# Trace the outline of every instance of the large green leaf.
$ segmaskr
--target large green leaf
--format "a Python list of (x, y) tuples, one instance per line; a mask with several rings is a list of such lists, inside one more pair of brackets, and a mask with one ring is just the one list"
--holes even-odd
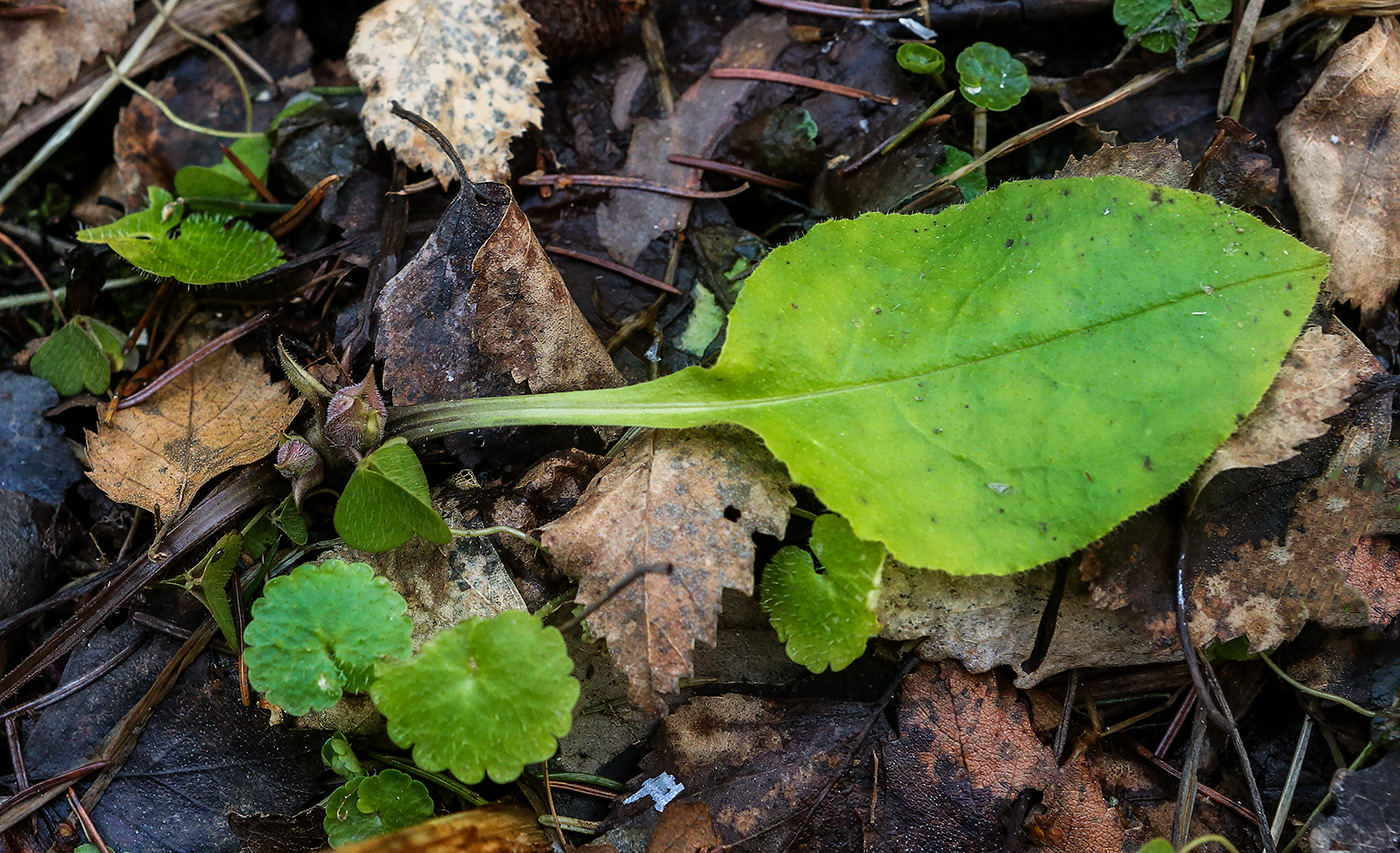
[(1007, 573), (1038, 565), (1089, 543), (1177, 488), (1260, 400), (1311, 307), (1328, 266), (1326, 256), (1212, 198), (1114, 177), (1012, 183), (937, 216), (875, 214), (817, 225), (806, 237), (773, 251), (749, 279), (730, 317), (727, 342), (713, 369), (691, 368), (656, 381), (625, 388), (432, 404), (394, 412), (390, 429), (412, 438), (483, 426), (552, 423), (682, 427), (729, 421), (755, 430), (794, 476), (849, 521), (860, 539), (882, 542), (902, 562), (960, 573)]
[(352, 547), (367, 552), (386, 551), (404, 544), (416, 533), (432, 543), (445, 544), (451, 540), (451, 534), (441, 516), (433, 509), (426, 475), (418, 458), (406, 441), (400, 438), (387, 441), (381, 447), (358, 463), (337, 505), (333, 521), (338, 534)]

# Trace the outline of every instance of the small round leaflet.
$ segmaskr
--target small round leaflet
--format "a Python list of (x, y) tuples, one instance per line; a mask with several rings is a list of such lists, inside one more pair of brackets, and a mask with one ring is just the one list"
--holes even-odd
[(386, 769), (374, 775), (352, 778), (331, 794), (327, 801), (323, 827), (332, 846), (339, 847), (418, 824), (433, 817), (433, 802), (426, 785), (395, 769)]

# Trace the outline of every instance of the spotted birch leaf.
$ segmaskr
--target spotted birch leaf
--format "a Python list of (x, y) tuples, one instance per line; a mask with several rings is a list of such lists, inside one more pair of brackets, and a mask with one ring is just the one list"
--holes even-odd
[(146, 210), (130, 214), (108, 225), (78, 231), (75, 236), (81, 242), (106, 244), (135, 267), (153, 275), (172, 278), (187, 284), (200, 285), (241, 281), (277, 266), (284, 260), (272, 237), (242, 221), (223, 214), (185, 214), (185, 204), (160, 187), (152, 186), (147, 189), (150, 203)]
[(382, 657), (407, 657), (411, 652), (412, 621), (406, 616), (407, 603), (366, 564), (331, 559), (318, 564), (305, 564), (267, 584), (265, 595), (252, 605), (253, 618), (244, 632), (245, 654), (251, 685), (265, 693), (269, 701), (295, 716), (326, 708), (340, 700), (343, 691), (364, 692), (373, 678), (373, 665)]
[[(763, 606), (792, 660), (818, 673), (829, 668), (840, 672), (863, 653), (869, 638), (878, 634), (879, 626), (875, 612), (885, 557), (883, 544), (858, 540), (845, 519), (833, 514), (822, 515), (813, 523), (810, 545), (812, 552), (790, 545), (778, 551), (764, 570), (761, 592)], [(821, 568), (820, 574), (813, 560), (813, 553)]]
[(558, 739), (571, 730), (571, 710), (579, 695), (579, 684), (570, 674), (573, 668), (560, 633), (527, 613), (508, 611), (490, 619), (472, 619), (432, 636), (411, 661), (382, 663), (371, 691), (372, 700), (388, 721), (388, 735), (402, 747), (412, 746), (414, 763), (428, 771), (448, 770), (468, 784), (478, 783), (488, 774), (495, 783), (506, 783), (518, 777), (526, 764), (545, 760), (554, 754)]
[(426, 476), (416, 455), (403, 439), (392, 439), (358, 463), (336, 507), (333, 521), (337, 532), (351, 547), (368, 552), (386, 551), (404, 544), (416, 533), (431, 542), (446, 544), (452, 537), (442, 517), (433, 509)]
[(395, 769), (387, 769), (374, 775), (352, 778), (331, 794), (326, 803), (326, 814), (323, 825), (332, 847), (340, 847), (420, 823), (433, 816), (433, 803), (426, 785)]
[(729, 318), (727, 340), (714, 368), (690, 368), (652, 382), (623, 388), (435, 403), (395, 411), (390, 430), (410, 438), (509, 424), (616, 424), (676, 428), (728, 421), (756, 431), (797, 482), (807, 485), (864, 540), (881, 541), (900, 562), (962, 574), (1016, 572), (1071, 553), (1177, 489), (1262, 398), (1318, 294), (1328, 259), (1293, 238), (1207, 196), (1109, 176), (1013, 183), (936, 215), (873, 215), (818, 224), (804, 237), (771, 253), (748, 280)]

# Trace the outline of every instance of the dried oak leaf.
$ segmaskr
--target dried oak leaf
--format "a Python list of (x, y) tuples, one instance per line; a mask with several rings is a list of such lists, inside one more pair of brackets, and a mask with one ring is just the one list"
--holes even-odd
[(1199, 489), (1222, 470), (1270, 465), (1295, 457), (1302, 443), (1326, 434), (1331, 426), (1325, 421), (1343, 412), (1357, 384), (1371, 374), (1375, 361), (1363, 355), (1365, 346), (1344, 326), (1336, 322), (1333, 334), (1326, 334), (1317, 326), (1308, 327), (1294, 344), (1273, 383), (1259, 404), (1234, 434), (1207, 461), (1194, 477)]
[(375, 354), (385, 360), (384, 381), (398, 405), (477, 397), (616, 386), (623, 383), (605, 349), (579, 310), (508, 189), (503, 184), (479, 183), (460, 191), (418, 253), (384, 287), (375, 306), (380, 319)]
[(74, 79), (83, 63), (102, 52), (116, 49), (134, 21), (134, 0), (64, 0), (64, 13), (24, 19), (0, 19), (0, 75), (0, 127), (4, 127), (20, 106), (29, 103), (39, 94), (51, 98), (61, 94)]
[(437, 0), (427, 3), (410, 0), (385, 0), (360, 18), (345, 61), (367, 96), (361, 115), (370, 142), (385, 144), (408, 165), (430, 171), (445, 187), (458, 176), (448, 156), (422, 134), (390, 111), (393, 99), (432, 122), (455, 144), (471, 179), (506, 179), (510, 140), (531, 124), (538, 124), (543, 109), (537, 94), (540, 83), (548, 80), (545, 58), (539, 49), (535, 23), (516, 0)]
[(181, 375), (148, 402), (117, 412), (109, 424), (87, 433), (88, 456), (93, 470), (88, 475), (112, 500), (150, 510), (159, 520), (168, 521), (183, 513), (201, 486), (225, 470), (258, 460), (276, 448), (279, 434), (288, 427), (302, 404), (289, 398), (285, 382), (271, 383), (259, 363), (227, 347)]
[(672, 567), (669, 573), (652, 572), (635, 580), (589, 618), (593, 630), (607, 639), (609, 651), (629, 678), (631, 700), (643, 709), (659, 715), (666, 709), (662, 694), (677, 692), (680, 678), (692, 672), (691, 654), (696, 639), (713, 645), (723, 588), (753, 592), (754, 533), (782, 536), (792, 501), (785, 469), (765, 450), (757, 436), (734, 428), (708, 428), (677, 431), (652, 431), (632, 442), (603, 470), (569, 513), (542, 528), (542, 541), (559, 567), (580, 580), (579, 600), (587, 605), (598, 601), (618, 583), (638, 569)]
[(723, 841), (715, 832), (713, 816), (708, 805), (702, 802), (678, 803), (664, 811), (656, 829), (648, 843), (645, 853), (703, 853), (721, 848)]
[(1265, 143), (1234, 119), (1226, 116), (1217, 120), (1216, 133), (1193, 172), (1188, 189), (1210, 195), (1225, 204), (1244, 209), (1257, 207), (1278, 190), (1279, 172), (1266, 152)]
[(1390, 190), (1400, 181), (1400, 137), (1390, 131), (1390, 121), (1400, 83), (1400, 33), (1391, 19), (1379, 19), (1370, 29), (1338, 48), (1321, 77), (1294, 111), (1279, 126), (1279, 137), (1305, 240), (1333, 257), (1329, 285), (1339, 298), (1358, 306), (1368, 322), (1377, 315), (1400, 281), (1400, 197)]
[(1069, 157), (1064, 167), (1055, 173), (1055, 178), (1092, 177), (1106, 175), (1118, 175), (1160, 185), (1181, 189), (1186, 189), (1192, 174), (1191, 165), (1181, 156), (1177, 140), (1155, 139), (1114, 146), (1105, 144), (1098, 150), (1081, 158)]

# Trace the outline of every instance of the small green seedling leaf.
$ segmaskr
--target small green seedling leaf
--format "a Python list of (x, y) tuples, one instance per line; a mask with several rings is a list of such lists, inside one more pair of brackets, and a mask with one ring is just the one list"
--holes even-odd
[(725, 345), (712, 368), (689, 368), (656, 380), (622, 388), (456, 401), (397, 409), (392, 430), (411, 439), (491, 426), (534, 424), (627, 425), (672, 429), (728, 422), (748, 428), (864, 540), (881, 541), (900, 562), (962, 574), (1006, 574), (1043, 564), (1086, 545), (1177, 489), (1260, 401), (1302, 326), (1328, 270), (1328, 259), (1289, 235), (1204, 195), (1107, 176), (1007, 183), (979, 198), (932, 215), (870, 215), (818, 224), (803, 238), (773, 250), (748, 279), (729, 317)]
[(112, 372), (122, 368), (123, 336), (109, 325), (89, 317), (77, 315), (47, 339), (35, 353), (30, 362), (30, 369), (33, 374), (50, 382), (61, 396), (72, 396), (85, 388), (92, 394), (103, 394), (110, 385)]
[(1219, 23), (1229, 17), (1233, 7), (1230, 0), (1181, 0), (1174, 9), (1172, 0), (1115, 0), (1113, 11), (1115, 21), (1124, 27), (1125, 36), (1131, 38), (1147, 31), (1138, 41), (1144, 48), (1152, 52), (1165, 53), (1176, 49), (1180, 40), (1182, 48), (1193, 41), (1201, 24)]
[(322, 747), (321, 756), (326, 766), (338, 775), (348, 779), (369, 775), (360, 762), (346, 736), (340, 732), (335, 732)]
[(823, 570), (819, 575), (807, 550), (788, 545), (777, 552), (764, 571), (761, 593), (763, 606), (791, 659), (818, 674), (828, 668), (839, 672), (863, 654), (868, 640), (880, 630), (875, 612), (886, 551), (880, 543), (863, 541), (855, 536), (848, 522), (836, 514), (823, 514), (813, 523), (810, 546)]
[(406, 615), (407, 603), (366, 564), (331, 560), (299, 566), (291, 574), (269, 581), (264, 595), (252, 607), (253, 618), (245, 630), (245, 656), (252, 685), (266, 694), (268, 700), (294, 716), (329, 707), (340, 699), (343, 691), (364, 692), (372, 680), (374, 662), (383, 657), (407, 657), (411, 652), (412, 623)]
[(309, 531), (304, 517), (299, 510), (292, 495), (288, 495), (270, 514), (271, 522), (288, 537), (290, 541), (297, 545), (305, 545), (309, 540)]
[(939, 75), (945, 70), (946, 62), (943, 53), (929, 45), (918, 43), (907, 43), (900, 46), (896, 54), (897, 63), (905, 70), (916, 74), (933, 75)]
[(238, 531), (232, 531), (219, 539), (211, 549), (191, 571), (191, 576), (199, 578), (201, 594), (199, 598), (209, 610), (230, 648), (237, 653), (240, 647), (236, 626), (229, 603), (227, 584), (235, 569), (244, 548), (244, 536)]
[(986, 42), (977, 42), (960, 52), (955, 64), (960, 77), (960, 89), (965, 98), (976, 105), (994, 111), (1002, 111), (1015, 107), (1029, 91), (1030, 82), (1026, 66), (1014, 57), (1005, 49)]
[[(246, 178), (228, 158), (224, 157), (218, 165), (212, 167), (186, 166), (177, 171), (174, 178), (175, 192), (181, 197), (205, 197), (239, 201), (254, 200), (258, 195)], [(254, 174), (261, 181), (266, 182), (271, 152), (271, 142), (265, 136), (256, 138), (239, 138), (229, 148)]]
[(183, 201), (177, 201), (164, 188), (148, 187), (150, 206), (145, 210), (130, 214), (109, 225), (77, 231), (76, 238), (81, 242), (106, 244), (134, 266), (149, 273), (195, 285), (237, 282), (266, 271), (280, 264), (283, 258), (271, 236), (229, 216), (217, 214), (185, 214)]
[(432, 507), (426, 475), (416, 455), (404, 439), (391, 439), (358, 463), (336, 507), (333, 521), (337, 532), (350, 546), (363, 551), (378, 552), (393, 549), (405, 543), (416, 533), (432, 543), (445, 544), (451, 540), (451, 533), (441, 517)]
[[(954, 183), (961, 192), (964, 202), (971, 201), (987, 192), (988, 186), (986, 175), (983, 170), (979, 169), (967, 173)], [(943, 161), (934, 172), (939, 175), (949, 174), (971, 163), (973, 159), (971, 154), (950, 146), (945, 146), (945, 156)]]
[(1146, 843), (1139, 849), (1138, 853), (1177, 853), (1169, 840), (1164, 838), (1154, 838)]
[(447, 769), (467, 784), (479, 783), (486, 774), (498, 784), (516, 780), (526, 764), (546, 760), (555, 752), (557, 740), (571, 729), (571, 710), (580, 692), (562, 636), (555, 628), (542, 626), (537, 618), (519, 611), (507, 611), (490, 619), (472, 619), (432, 636), (411, 661), (380, 664), (371, 692), (372, 700), (388, 721), (388, 735), (402, 747), (412, 746), (414, 763), (430, 772)]
[(337, 848), (421, 823), (433, 817), (433, 802), (426, 786), (401, 771), (386, 769), (374, 775), (352, 778), (331, 794), (326, 803), (326, 814), (323, 825), (331, 845)]

